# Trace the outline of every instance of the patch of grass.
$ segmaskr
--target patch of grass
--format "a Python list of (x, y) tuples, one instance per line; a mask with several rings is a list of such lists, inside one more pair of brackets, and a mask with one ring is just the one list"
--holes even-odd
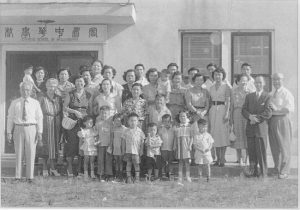
[(204, 179), (199, 182), (185, 183), (183, 187), (174, 182), (143, 182), (136, 184), (114, 183), (101, 183), (97, 181), (84, 182), (83, 180), (62, 178), (58, 179), (46, 178), (48, 179), (37, 178), (34, 184), (30, 184), (22, 182), (17, 184), (7, 181), (1, 183), (1, 199), (2, 207), (181, 207), (204, 208), (296, 208), (298, 205), (298, 190), (297, 179), (279, 180), (276, 178), (269, 178), (264, 181), (257, 179), (246, 179), (242, 177), (213, 178), (208, 184)]

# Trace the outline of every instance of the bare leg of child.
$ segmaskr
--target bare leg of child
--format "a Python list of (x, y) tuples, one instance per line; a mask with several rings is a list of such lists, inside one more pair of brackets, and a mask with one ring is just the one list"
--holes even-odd
[(43, 177), (47, 177), (48, 175), (48, 171), (47, 158), (43, 158), (39, 159), (41, 160), (43, 167)]
[(119, 158), (119, 165), (118, 163), (119, 167), (119, 178), (122, 179), (123, 179), (123, 161), (121, 155)]
[(151, 181), (152, 172), (152, 168), (150, 169), (148, 169), (148, 181)]
[(113, 158), (115, 161), (115, 174), (116, 172), (115, 177), (118, 178), (119, 176), (119, 169), (120, 171), (119, 165), (119, 161), (120, 161), (118, 156), (116, 155), (114, 155)]
[(84, 155), (84, 178), (87, 179), (88, 179), (88, 169), (89, 159), (90, 159), (88, 155)]
[(140, 167), (139, 162), (138, 164), (135, 160), (133, 163), (134, 164), (135, 174), (135, 182), (139, 182), (140, 180)]
[(69, 177), (73, 177), (73, 166), (72, 168), (73, 161), (73, 157), (66, 157), (67, 162), (68, 164), (67, 168), (67, 172)]
[(202, 167), (203, 169), (202, 164), (199, 164), (198, 167), (199, 181), (201, 180), (202, 176)]
[(94, 161), (95, 163), (95, 156), (91, 155), (93, 156), (90, 156), (90, 166), (91, 174), (91, 178), (94, 179), (96, 178), (95, 175), (94, 171), (95, 165)]
[(158, 179), (159, 173), (159, 169), (154, 169), (154, 175), (155, 179)]
[(132, 183), (131, 175), (132, 161), (129, 161), (128, 159), (126, 167), (127, 182), (128, 183)]
[(188, 182), (191, 182), (190, 171), (190, 166), (189, 159), (185, 159), (184, 161), (186, 169), (186, 177)]
[(211, 171), (210, 164), (206, 164), (207, 172), (207, 181), (208, 183), (211, 175)]
[(178, 182), (182, 182), (183, 176), (183, 164), (184, 160), (182, 159), (180, 159), (179, 162), (178, 170), (178, 174), (179, 178), (178, 176)]
[(237, 155), (237, 160), (240, 165), (241, 165), (243, 161), (242, 158), (242, 153), (241, 149), (236, 149)]

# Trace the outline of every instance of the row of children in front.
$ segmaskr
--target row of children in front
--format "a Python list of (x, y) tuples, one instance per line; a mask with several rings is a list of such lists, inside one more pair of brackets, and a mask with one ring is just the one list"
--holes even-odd
[(154, 123), (149, 123), (147, 127), (147, 137), (139, 127), (139, 116), (135, 113), (129, 114), (127, 118), (128, 127), (122, 126), (121, 115), (119, 114), (114, 115), (112, 119), (108, 117), (110, 110), (110, 106), (102, 106), (100, 109), (100, 120), (93, 126), (93, 118), (88, 116), (83, 119), (84, 128), (77, 133), (81, 140), (80, 148), (83, 152), (84, 158), (84, 177), (88, 178), (88, 165), (90, 162), (91, 174), (91, 178), (95, 178), (94, 167), (95, 156), (97, 155), (98, 161), (98, 172), (100, 181), (104, 181), (105, 176), (113, 176), (112, 163), (114, 158), (115, 162), (115, 175), (119, 177), (122, 176), (123, 166), (123, 161), (126, 161), (126, 167), (127, 183), (133, 182), (132, 175), (132, 164), (135, 171), (135, 182), (139, 182), (141, 158), (144, 152), (144, 145), (146, 148), (146, 159), (144, 163), (148, 171), (147, 179), (151, 181), (152, 171), (154, 168), (154, 180), (159, 178), (159, 170), (164, 168), (168, 178), (170, 174), (170, 165), (175, 153), (175, 158), (179, 160), (178, 175), (179, 175), (178, 182), (183, 182), (183, 167), (185, 164), (186, 172), (186, 180), (191, 183), (190, 170), (190, 160), (192, 147), (194, 147), (195, 153), (195, 163), (199, 165), (199, 175), (202, 176), (202, 170), (205, 166), (207, 173), (207, 182), (210, 177), (210, 164), (213, 160), (210, 151), (213, 145), (213, 139), (207, 131), (207, 121), (201, 118), (197, 123), (199, 129), (196, 133), (189, 122), (187, 110), (179, 113), (177, 126), (172, 126), (171, 115), (167, 114), (163, 115), (161, 126)]

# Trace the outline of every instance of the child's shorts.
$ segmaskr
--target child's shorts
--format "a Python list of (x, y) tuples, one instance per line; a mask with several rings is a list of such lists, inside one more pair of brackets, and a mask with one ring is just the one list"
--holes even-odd
[(151, 168), (157, 169), (161, 169), (162, 167), (162, 156), (160, 155), (155, 155), (153, 159), (153, 157), (148, 157), (147, 155), (146, 160), (146, 168), (149, 169), (153, 169)]
[(113, 159), (118, 162), (123, 161), (122, 158), (124, 157), (121, 155), (113, 155)]
[(161, 150), (161, 155), (164, 162), (166, 162), (171, 163), (169, 162), (173, 161), (174, 157), (173, 156), (173, 151), (163, 150)]
[(124, 161), (129, 162), (127, 161), (138, 164), (140, 163), (140, 159), (139, 155), (127, 153), (124, 155)]
[(213, 162), (213, 161), (212, 157), (209, 151), (209, 154), (202, 154), (199, 152), (195, 152), (195, 163), (198, 164), (209, 164)]

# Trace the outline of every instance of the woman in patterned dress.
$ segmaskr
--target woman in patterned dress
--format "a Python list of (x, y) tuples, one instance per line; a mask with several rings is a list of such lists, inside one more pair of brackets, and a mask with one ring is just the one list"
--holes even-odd
[(146, 77), (150, 84), (143, 86), (143, 94), (144, 98), (147, 102), (147, 106), (149, 107), (151, 106), (155, 106), (155, 98), (158, 92), (157, 89), (157, 82), (159, 77), (159, 73), (157, 69), (155, 68), (151, 68), (147, 71), (146, 76)]
[(225, 158), (226, 147), (230, 145), (229, 138), (228, 140), (229, 134), (229, 123), (230, 112), (229, 114), (230, 103), (231, 89), (228, 84), (224, 81), (226, 77), (226, 73), (222, 67), (218, 67), (213, 73), (212, 75), (214, 79), (215, 83), (211, 86), (210, 90), (211, 102), (211, 107), (209, 111), (210, 132), (212, 136), (215, 141), (214, 146), (216, 149), (217, 162), (213, 165), (217, 166), (224, 167), (226, 161)]
[(171, 91), (169, 97), (169, 101), (167, 104), (168, 109), (170, 110), (172, 115), (172, 119), (176, 119), (175, 118), (179, 113), (181, 111), (185, 110), (186, 106), (185, 93), (186, 95), (186, 89), (182, 87), (182, 74), (179, 72), (175, 72), (172, 77), (172, 82)]
[(139, 83), (134, 83), (132, 87), (132, 98), (127, 99), (124, 103), (121, 111), (125, 125), (128, 125), (127, 121), (128, 119), (127, 117), (130, 113), (135, 112), (139, 117), (139, 126), (145, 133), (145, 125), (144, 121), (146, 116), (146, 100), (141, 98), (142, 89), (142, 85)]
[(73, 120), (77, 120), (77, 124), (71, 129), (66, 131), (66, 143), (64, 148), (66, 157), (67, 158), (68, 166), (67, 173), (68, 171), (68, 176), (73, 177), (73, 173), (72, 166), (74, 157), (79, 155), (79, 138), (77, 134), (80, 129), (81, 121), (86, 115), (91, 114), (91, 94), (83, 88), (85, 84), (84, 80), (81, 76), (77, 76), (74, 78), (75, 84), (75, 90), (71, 91), (66, 97), (63, 106), (64, 106), (64, 110)]
[(247, 120), (242, 116), (241, 111), (243, 105), (245, 100), (246, 95), (250, 93), (251, 92), (248, 87), (248, 79), (247, 75), (241, 74), (243, 75), (238, 75), (237, 80), (236, 80), (238, 85), (237, 87), (233, 89), (232, 93), (231, 112), (230, 124), (233, 126), (233, 131), (236, 137), (236, 139), (233, 145), (232, 146), (236, 149), (237, 153), (237, 160), (240, 165), (242, 165), (245, 161), (245, 156), (242, 155), (242, 151), (243, 149), (247, 150), (247, 145), (246, 128)]
[(62, 101), (61, 97), (56, 94), (55, 91), (57, 87), (58, 83), (57, 79), (49, 78), (46, 83), (47, 92), (44, 96), (40, 97), (40, 102), (42, 110), (44, 116), (43, 121), (43, 125), (44, 129), (42, 142), (43, 142), (42, 146), (38, 145), (37, 148), (37, 156), (43, 160), (43, 176), (47, 176), (48, 174), (47, 159), (50, 163), (50, 167), (49, 171), (50, 175), (59, 176), (59, 174), (55, 168), (54, 163), (57, 157), (58, 147), (58, 143), (60, 139), (61, 133), (61, 127), (62, 105)]
[(124, 103), (127, 99), (132, 98), (132, 93), (131, 93), (133, 85), (137, 80), (137, 77), (135, 71), (132, 69), (128, 69), (130, 70), (125, 71), (123, 75), (123, 80), (127, 83), (122, 85), (123, 86), (122, 99), (122, 104), (124, 104)]
[(57, 94), (61, 96), (63, 100), (64, 100), (70, 91), (74, 90), (75, 87), (74, 84), (69, 81), (71, 75), (70, 71), (68, 67), (64, 68), (62, 68), (57, 72), (59, 83), (57, 89)]

